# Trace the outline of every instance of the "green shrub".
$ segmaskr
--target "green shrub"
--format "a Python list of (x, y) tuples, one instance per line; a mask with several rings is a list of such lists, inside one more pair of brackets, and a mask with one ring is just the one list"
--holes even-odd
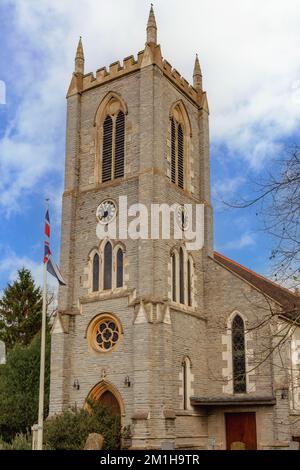
[(32, 443), (31, 436), (29, 433), (25, 434), (21, 433), (18, 433), (14, 438), (11, 444), (11, 450), (31, 450), (32, 448)]
[(10, 444), (9, 444), (0, 437), (0, 451), (5, 450), (10, 450)]
[(31, 450), (32, 448), (32, 444), (31, 437), (29, 433), (25, 434), (21, 433), (17, 433), (11, 443), (8, 443), (4, 441), (0, 438), (0, 450)]
[(104, 439), (104, 449), (118, 449), (120, 446), (120, 418), (111, 415), (108, 409), (99, 404), (94, 402), (89, 402), (89, 412), (84, 409), (78, 410), (74, 408), (66, 411), (62, 414), (50, 418), (45, 422), (44, 429), (44, 444), (45, 448), (53, 450), (78, 450), (83, 449), (87, 438), (90, 433), (98, 433), (103, 435)]

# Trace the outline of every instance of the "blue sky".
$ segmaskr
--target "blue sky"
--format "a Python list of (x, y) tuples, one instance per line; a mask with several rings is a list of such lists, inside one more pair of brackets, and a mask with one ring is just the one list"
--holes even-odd
[[(229, 210), (220, 202), (253, 194), (256, 188), (253, 182), (260, 179), (286, 147), (300, 141), (300, 31), (299, 27), (300, 1), (258, 0), (191, 0), (187, 3), (180, 0), (157, 0), (154, 5), (158, 27), (158, 39), (162, 47), (163, 56), (191, 82), (195, 52), (199, 54), (202, 70), (204, 87), (208, 94), (210, 110), (211, 157), (213, 203), (215, 208), (215, 248), (226, 255), (263, 274), (271, 274), (271, 267), (268, 260), (272, 242), (261, 230), (255, 209), (243, 210)], [(6, 104), (0, 104), (0, 291), (15, 275), (18, 268), (24, 265), (30, 268), (39, 283), (41, 279), (42, 266), (44, 211), (44, 197), (51, 197), (52, 249), (57, 259), (59, 254), (61, 196), (63, 185), (66, 93), (73, 69), (73, 63), (78, 37), (82, 34), (86, 61), (86, 73), (143, 50), (149, 2), (142, 0), (113, 0), (109, 2), (102, 0), (0, 0), (0, 28), (2, 35), (0, 62), (0, 78), (6, 87)]]

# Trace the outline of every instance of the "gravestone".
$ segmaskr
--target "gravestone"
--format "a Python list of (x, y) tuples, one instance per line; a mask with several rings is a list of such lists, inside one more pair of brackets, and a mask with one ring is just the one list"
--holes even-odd
[(104, 439), (102, 435), (97, 433), (92, 433), (88, 435), (84, 448), (84, 450), (102, 450), (104, 441)]

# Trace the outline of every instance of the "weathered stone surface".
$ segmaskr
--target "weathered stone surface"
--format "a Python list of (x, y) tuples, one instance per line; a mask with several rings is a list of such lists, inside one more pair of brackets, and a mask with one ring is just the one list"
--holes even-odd
[(102, 435), (97, 433), (92, 433), (88, 435), (84, 448), (84, 450), (102, 450), (104, 442), (104, 439)]
[(0, 365), (6, 363), (6, 350), (5, 343), (2, 341), (0, 341)]

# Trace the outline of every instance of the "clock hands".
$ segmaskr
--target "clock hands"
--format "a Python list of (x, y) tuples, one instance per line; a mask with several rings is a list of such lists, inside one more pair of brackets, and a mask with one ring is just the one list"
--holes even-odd
[(100, 217), (100, 220), (107, 218), (107, 217), (109, 214), (110, 213), (106, 210), (105, 210)]
[(96, 212), (96, 216), (97, 216), (99, 222), (106, 225), (111, 222), (114, 218), (116, 214), (116, 209), (115, 204), (114, 202), (110, 200), (106, 200), (101, 203), (98, 207)]

